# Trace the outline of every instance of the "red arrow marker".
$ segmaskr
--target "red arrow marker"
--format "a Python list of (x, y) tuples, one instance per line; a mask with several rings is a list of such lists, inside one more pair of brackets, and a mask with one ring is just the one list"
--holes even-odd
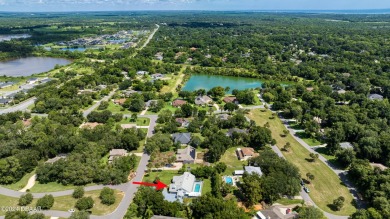
[(156, 182), (158, 183), (139, 182), (133, 182), (133, 184), (136, 184), (146, 186), (151, 186), (156, 187), (157, 190), (160, 190), (165, 188), (166, 186), (167, 188), (167, 185), (159, 181)]

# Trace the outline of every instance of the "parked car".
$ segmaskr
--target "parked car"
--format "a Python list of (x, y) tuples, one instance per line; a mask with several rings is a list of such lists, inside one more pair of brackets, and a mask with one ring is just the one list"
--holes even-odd
[(70, 209), (69, 208), (68, 212), (72, 213), (76, 211), (74, 209)]
[(173, 164), (166, 164), (165, 167), (171, 168), (172, 166), (173, 168)]
[(304, 186), (305, 184), (302, 178), (300, 182), (301, 186)]
[(303, 188), (306, 193), (310, 193), (309, 187), (308, 189), (305, 185)]

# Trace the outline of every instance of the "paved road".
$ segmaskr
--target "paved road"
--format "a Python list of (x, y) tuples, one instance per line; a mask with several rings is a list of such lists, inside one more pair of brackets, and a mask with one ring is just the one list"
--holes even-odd
[(156, 32), (157, 32), (160, 27), (157, 23), (156, 26), (158, 28), (154, 29), (154, 30), (149, 36), (147, 40), (146, 39), (145, 43), (138, 49), (141, 50), (148, 45), (151, 40), (154, 36)]
[[(90, 219), (109, 219), (113, 218), (117, 219), (123, 218), (127, 211), (128, 207), (132, 201), (139, 185), (132, 184), (133, 181), (142, 181), (145, 172), (150, 158), (149, 154), (143, 153), (139, 164), (136, 171), (136, 177), (131, 181), (127, 183), (111, 186), (107, 186), (124, 192), (124, 196), (121, 202), (115, 211), (108, 215), (100, 216), (91, 215)], [(35, 198), (41, 198), (46, 194), (50, 194), (55, 197), (69, 195), (73, 194), (73, 190), (67, 190), (63, 191), (42, 193), (32, 193)], [(72, 213), (62, 211), (49, 210), (40, 212), (48, 216), (61, 217), (65, 218), (69, 217)], [(0, 186), (0, 194), (8, 196), (13, 197), (19, 198), (24, 192), (15, 191)], [(150, 119), (150, 123), (147, 135), (149, 137), (153, 136), (153, 131), (156, 124), (157, 115), (145, 115), (139, 117), (145, 117)], [(85, 187), (85, 191), (99, 190), (106, 186), (103, 185), (97, 185), (93, 186)]]
[(13, 112), (20, 111), (24, 111), (31, 105), (35, 103), (36, 97), (34, 97), (25, 101), (20, 103), (20, 104), (12, 106), (8, 108), (0, 110), (0, 114), (3, 114)]
[[(311, 206), (315, 206), (316, 207), (322, 211), (322, 209), (321, 209), (317, 206), (316, 205), (309, 195), (309, 194), (304, 191), (302, 186), (300, 193), (300, 195), (307, 205)], [(348, 219), (348, 216), (340, 216), (328, 213), (328, 212), (323, 211), (324, 215), (329, 219)], [(279, 148), (275, 145), (271, 146), (272, 150), (280, 157), (284, 159), (285, 159), (284, 155), (283, 154)]]
[(89, 108), (83, 112), (83, 116), (86, 117), (94, 110), (99, 106), (102, 101), (107, 101), (115, 94), (116, 90), (114, 90), (110, 92), (108, 96), (103, 97), (102, 99), (98, 101), (93, 105)]
[(316, 148), (323, 147), (323, 145), (316, 147), (312, 147), (310, 146), (300, 138), (299, 137), (295, 135), (296, 130), (291, 129), (286, 119), (281, 118), (281, 120), (286, 128), (289, 130), (294, 139), (298, 141), (301, 145), (309, 151), (309, 152), (314, 153), (319, 155), (319, 160), (320, 160), (332, 170), (335, 174), (339, 176), (340, 180), (345, 184), (355, 200), (357, 204), (357, 208), (363, 208), (365, 207), (365, 203), (359, 199), (358, 192), (356, 188), (354, 186), (348, 179), (346, 175), (347, 175), (347, 171), (345, 170), (339, 169), (339, 168), (335, 166), (324, 157), (320, 154), (315, 151)]

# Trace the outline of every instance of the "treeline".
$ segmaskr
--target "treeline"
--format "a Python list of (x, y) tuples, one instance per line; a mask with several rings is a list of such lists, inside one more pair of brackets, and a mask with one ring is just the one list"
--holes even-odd
[[(62, 124), (47, 118), (42, 118), (35, 117), (25, 122), (29, 118), (29, 114), (19, 112), (1, 115), (0, 119), (1, 123), (0, 132), (0, 170), (0, 184), (7, 184), (15, 183), (28, 173), (38, 166), (38, 163), (61, 154), (68, 154), (66, 158), (52, 164), (48, 163), (42, 164), (37, 168), (37, 179), (43, 183), (56, 181), (65, 184), (86, 184), (91, 182), (110, 183), (120, 183), (125, 181), (130, 170), (136, 165), (136, 161), (135, 157), (124, 157), (112, 163), (114, 164), (101, 163), (102, 158), (113, 148), (122, 148), (130, 151), (138, 148), (140, 140), (144, 139), (146, 134), (140, 130), (123, 130), (113, 131), (113, 125), (99, 126), (94, 129), (80, 129), (68, 124)], [(82, 170), (86, 174), (79, 174)]]

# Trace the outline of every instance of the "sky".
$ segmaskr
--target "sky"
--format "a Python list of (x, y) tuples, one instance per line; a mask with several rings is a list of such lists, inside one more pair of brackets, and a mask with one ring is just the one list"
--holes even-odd
[(118, 10), (122, 11), (143, 10), (351, 10), (374, 9), (390, 9), (390, 0), (0, 0), (0, 11), (38, 12), (47, 12), (52, 11), (56, 12), (63, 11), (114, 11)]

